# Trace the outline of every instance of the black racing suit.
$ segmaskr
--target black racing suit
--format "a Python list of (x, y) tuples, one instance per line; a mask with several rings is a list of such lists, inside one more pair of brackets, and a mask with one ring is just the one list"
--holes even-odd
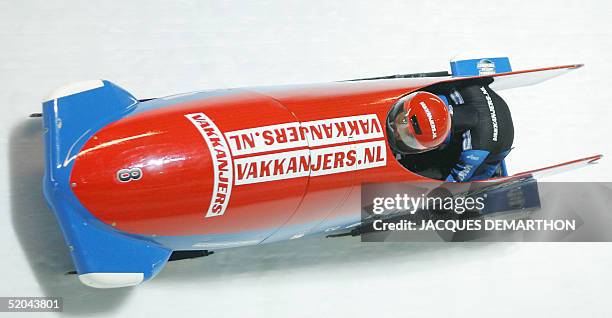
[(455, 88), (447, 95), (452, 116), (452, 134), (456, 137), (459, 133), (462, 138), (450, 138), (453, 140), (462, 142), (462, 149), (458, 161), (447, 176), (446, 181), (453, 182), (462, 182), (482, 180), (492, 177), (505, 157), (509, 152), (513, 144), (514, 134), (513, 122), (508, 106), (501, 97), (490, 88), (488, 84), (484, 83), (480, 85), (472, 85)]

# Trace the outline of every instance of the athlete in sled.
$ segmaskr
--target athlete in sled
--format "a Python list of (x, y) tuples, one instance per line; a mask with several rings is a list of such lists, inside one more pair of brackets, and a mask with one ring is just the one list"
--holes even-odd
[(491, 78), (475, 83), (457, 83), (438, 95), (423, 91), (417, 91), (399, 100), (388, 114), (387, 125), (390, 146), (398, 160), (416, 172), (449, 182), (465, 182), (489, 179), (500, 172), (500, 166), (512, 147), (514, 132), (513, 124), (509, 108), (503, 99), (489, 87)]

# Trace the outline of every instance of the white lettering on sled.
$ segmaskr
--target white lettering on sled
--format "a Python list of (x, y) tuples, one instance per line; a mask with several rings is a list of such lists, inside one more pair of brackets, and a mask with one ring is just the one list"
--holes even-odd
[(361, 143), (319, 148), (310, 151), (306, 149), (239, 158), (234, 160), (236, 172), (236, 185), (240, 185), (265, 182), (307, 176), (313, 177), (379, 167), (386, 165), (386, 146), (385, 141), (374, 141)]
[(205, 217), (211, 217), (223, 215), (228, 206), (232, 188), (233, 180), (233, 167), (231, 155), (227, 142), (219, 129), (211, 119), (203, 113), (192, 113), (184, 116), (190, 120), (202, 135), (208, 147), (212, 160), (214, 175), (213, 191), (210, 205), (206, 213)]
[(309, 146), (313, 147), (329, 145), (351, 141), (361, 141), (384, 137), (380, 122), (375, 114), (369, 114), (302, 122), (292, 122), (233, 131), (225, 133), (234, 156), (273, 151), (283, 149), (289, 149)]
[(383, 129), (376, 114), (371, 114), (333, 118), (304, 122), (288, 122), (279, 124), (243, 129), (222, 133), (212, 120), (203, 113), (193, 113), (185, 115), (199, 131), (206, 143), (211, 154), (214, 171), (214, 185), (212, 198), (206, 217), (223, 215), (229, 204), (232, 187), (237, 186), (304, 177), (315, 177), (385, 166), (387, 157)]

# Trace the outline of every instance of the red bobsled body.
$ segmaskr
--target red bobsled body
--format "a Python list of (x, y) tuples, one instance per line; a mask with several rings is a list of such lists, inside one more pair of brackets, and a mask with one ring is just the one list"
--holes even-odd
[[(430, 83), (431, 79), (410, 79), (375, 82), (342, 82), (308, 86), (265, 89), (236, 89), (212, 93), (194, 93), (188, 101), (180, 101), (185, 95), (165, 100), (170, 103), (156, 109), (153, 101), (139, 105), (134, 114), (114, 122), (95, 133), (85, 144), (76, 159), (70, 179), (75, 195), (93, 215), (105, 223), (125, 232), (150, 236), (192, 236), (216, 234), (253, 233), (253, 237), (241, 236), (245, 243), (254, 244), (266, 240), (290, 238), (339, 226), (359, 219), (359, 185), (364, 182), (384, 182), (424, 179), (406, 169), (393, 157), (385, 135), (385, 122), (388, 111), (399, 98)], [(122, 181), (117, 178), (118, 171), (139, 169), (141, 176)]]

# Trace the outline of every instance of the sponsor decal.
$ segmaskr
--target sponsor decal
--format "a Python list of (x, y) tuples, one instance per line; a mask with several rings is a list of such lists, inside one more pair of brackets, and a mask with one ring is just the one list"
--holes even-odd
[(310, 161), (308, 148), (302, 150), (290, 151), (258, 156), (235, 159), (234, 164), (236, 168), (236, 185), (240, 185), (279, 180), (307, 176), (310, 174)]
[(190, 120), (202, 135), (207, 145), (210, 152), (213, 166), (214, 176), (213, 191), (210, 205), (206, 213), (205, 217), (222, 216), (227, 208), (231, 194), (233, 179), (233, 168), (231, 160), (231, 154), (226, 141), (222, 133), (211, 119), (203, 113), (194, 113), (185, 115), (186, 118)]
[(383, 131), (377, 116), (373, 114), (326, 119), (299, 123), (295, 122), (246, 129), (229, 132), (225, 134), (234, 156), (302, 147), (313, 147), (329, 145), (351, 141), (363, 141), (383, 137)]
[(224, 133), (228, 141), (233, 155), (236, 156), (272, 151), (302, 147), (307, 147), (308, 143), (306, 137), (306, 130), (302, 128), (298, 122), (292, 122), (275, 125), (265, 126), (233, 131)]
[(464, 150), (471, 150), (472, 148), (471, 135), (471, 131), (469, 130), (462, 134), (463, 139), (462, 148)]
[(311, 134), (307, 134), (308, 140), (310, 147), (314, 147), (333, 144), (348, 141), (362, 141), (371, 139), (384, 137), (382, 128), (377, 116), (374, 114), (336, 118), (313, 121), (303, 123), (303, 127)]
[(312, 161), (311, 170), (311, 176), (318, 176), (372, 168), (379, 167), (386, 165), (386, 142), (383, 140), (378, 141), (359, 143), (349, 145), (332, 147), (315, 149), (311, 151), (311, 157)]
[(490, 113), (491, 118), (493, 127), (493, 132), (492, 141), (497, 142), (498, 140), (498, 122), (497, 120), (495, 107), (490, 96), (485, 88), (481, 86), (481, 88), (480, 88), (484, 95), (487, 102)]
[(450, 96), (453, 101), (456, 105), (464, 104), (464, 101), (462, 97), (459, 92), (455, 89), (451, 92)]
[(433, 119), (433, 117), (429, 109), (425, 103), (426, 102), (420, 102), (420, 106), (422, 107), (425, 112), (429, 122), (432, 134), (432, 140), (436, 138), (437, 136), (437, 131), (435, 123)]
[(307, 176), (313, 177), (378, 167), (386, 165), (386, 145), (384, 140), (378, 141), (327, 147), (310, 150), (306, 149), (234, 159), (236, 174), (235, 185), (240, 185), (272, 181)]
[(472, 171), (473, 167), (472, 165), (468, 164), (466, 164), (464, 168), (458, 174), (458, 179), (461, 181), (465, 180), (468, 176), (471, 171)]
[(471, 155), (466, 156), (466, 158), (472, 160), (476, 161), (480, 160), (480, 158), (474, 155), (470, 154)]
[(229, 201), (232, 186), (237, 186), (302, 177), (313, 177), (386, 166), (386, 143), (379, 118), (374, 114), (334, 118), (305, 122), (291, 122), (231, 131), (222, 134), (214, 123), (203, 112), (185, 115), (198, 129), (204, 138), (210, 150), (214, 168), (215, 184), (211, 206), (206, 217), (223, 215)]
[(494, 74), (496, 73), (496, 69), (495, 64), (494, 62), (488, 59), (481, 59), (477, 64), (477, 68), (480, 76), (485, 75), (489, 75)]

